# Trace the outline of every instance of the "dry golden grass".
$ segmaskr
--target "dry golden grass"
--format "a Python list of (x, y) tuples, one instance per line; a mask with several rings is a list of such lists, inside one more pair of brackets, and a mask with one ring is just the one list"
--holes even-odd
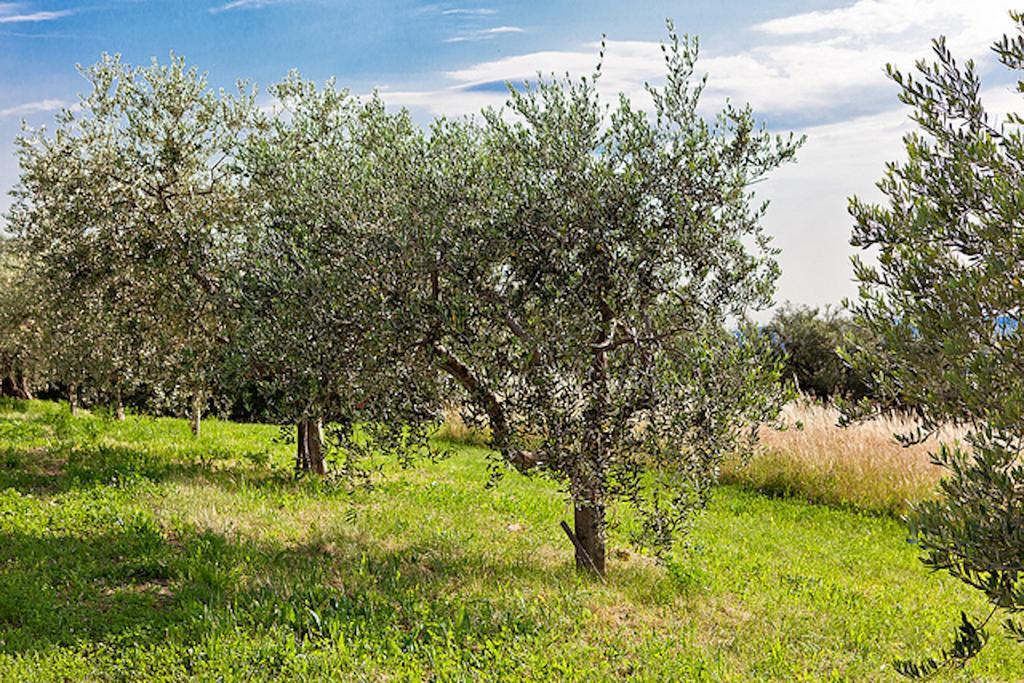
[(912, 422), (896, 418), (880, 418), (867, 423), (842, 428), (837, 425), (839, 414), (834, 408), (802, 402), (787, 407), (784, 414), (790, 428), (782, 431), (767, 427), (761, 428), (759, 448), (747, 464), (731, 461), (723, 470), (723, 480), (768, 493), (798, 497), (814, 502), (850, 506), (874, 512), (901, 514), (907, 510), (909, 504), (933, 496), (944, 470), (930, 462), (929, 453), (937, 448), (939, 440), (953, 441), (961, 434), (950, 429), (922, 444), (904, 447), (895, 440), (894, 433), (911, 431)]
[[(907, 511), (909, 504), (932, 497), (944, 471), (929, 460), (939, 441), (952, 442), (963, 435), (950, 428), (921, 444), (905, 447), (896, 441), (893, 434), (910, 432), (914, 426), (911, 421), (894, 417), (882, 418), (844, 428), (838, 426), (839, 413), (835, 408), (801, 400), (786, 407), (783, 416), (787, 429), (779, 430), (766, 426), (761, 429), (758, 449), (745, 464), (737, 458), (725, 462), (721, 481), (773, 495), (797, 497), (811, 502), (854, 507), (871, 512), (899, 515)], [(460, 444), (485, 445), (488, 439), (488, 430), (466, 424), (454, 406), (446, 412), (437, 436)]]
[(451, 405), (444, 412), (443, 421), (435, 434), (436, 438), (462, 444), (473, 445), (485, 445), (489, 438), (489, 431), (485, 428), (467, 424), (463, 418), (457, 405)]

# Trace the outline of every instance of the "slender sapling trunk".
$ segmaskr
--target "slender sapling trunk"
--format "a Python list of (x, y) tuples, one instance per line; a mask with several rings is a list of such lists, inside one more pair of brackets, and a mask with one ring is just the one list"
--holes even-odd
[(118, 421), (123, 421), (126, 419), (125, 408), (123, 400), (122, 390), (119, 386), (116, 391), (115, 415)]
[(201, 425), (204, 402), (204, 398), (203, 393), (199, 390), (195, 390), (192, 395), (190, 419), (190, 428), (194, 437), (199, 438), (201, 434)]

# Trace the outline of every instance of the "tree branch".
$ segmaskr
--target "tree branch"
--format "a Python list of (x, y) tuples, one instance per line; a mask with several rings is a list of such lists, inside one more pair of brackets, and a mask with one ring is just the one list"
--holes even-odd
[(503, 406), (497, 398), (461, 360), (440, 343), (433, 343), (433, 349), (442, 359), (441, 368), (456, 380), (471, 396), (487, 415), (491, 430), (492, 444), (505, 458), (508, 462), (519, 470), (525, 472), (539, 464), (539, 459), (535, 453), (521, 449), (512, 447), (510, 430)]

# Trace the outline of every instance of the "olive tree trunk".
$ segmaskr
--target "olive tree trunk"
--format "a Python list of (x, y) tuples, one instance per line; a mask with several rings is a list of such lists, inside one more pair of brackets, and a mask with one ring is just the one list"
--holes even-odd
[(78, 387), (77, 383), (71, 382), (67, 386), (69, 408), (71, 416), (74, 417), (78, 415), (79, 408)]
[(323, 451), (322, 429), (321, 424), (318, 420), (305, 419), (298, 422), (297, 431), (296, 472), (311, 472), (315, 474), (322, 475), (326, 473), (326, 469)]
[(607, 450), (604, 424), (609, 412), (608, 364), (606, 346), (610, 339), (614, 313), (603, 297), (600, 301), (600, 324), (592, 346), (593, 352), (587, 386), (590, 401), (584, 414), (585, 428), (582, 456), (571, 471), (571, 490), (574, 506), (574, 540), (577, 571), (593, 573), (603, 578), (605, 572), (605, 486)]
[(577, 571), (604, 576), (606, 548), (605, 541), (605, 503), (602, 483), (598, 478), (591, 476), (576, 477), (573, 494), (574, 512), (574, 534), (575, 558)]
[(115, 416), (118, 421), (123, 421), (126, 419), (125, 408), (123, 400), (122, 390), (119, 386), (116, 391), (115, 400)]
[(194, 437), (199, 438), (201, 434), (201, 425), (204, 402), (204, 396), (202, 391), (197, 390), (192, 393), (192, 398), (190, 418), (190, 428)]
[(20, 371), (17, 373), (18, 395), (26, 400), (33, 400), (34, 397), (28, 375)]
[(8, 374), (5, 374), (0, 382), (0, 395), (12, 397), (25, 400), (31, 400), (33, 397), (27, 377), (18, 371), (13, 371)]

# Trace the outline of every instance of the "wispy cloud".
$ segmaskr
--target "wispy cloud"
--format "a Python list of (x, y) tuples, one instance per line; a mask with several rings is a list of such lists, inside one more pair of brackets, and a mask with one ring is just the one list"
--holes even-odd
[(485, 40), (492, 39), (503, 34), (524, 33), (526, 29), (516, 26), (499, 26), (490, 28), (467, 31), (447, 39), (443, 42), (450, 43)]
[(208, 11), (212, 14), (215, 14), (235, 10), (258, 9), (265, 7), (283, 3), (289, 0), (231, 0), (231, 1), (212, 8)]
[(411, 12), (415, 16), (431, 15), (438, 16), (465, 17), (482, 17), (495, 15), (499, 12), (495, 9), (487, 7), (455, 7), (448, 3), (436, 3), (419, 6)]
[(67, 103), (58, 99), (46, 99), (38, 101), (26, 103), (3, 109), (0, 109), (0, 119), (13, 116), (22, 116), (55, 111), (67, 106)]
[(497, 9), (484, 6), (454, 6), (449, 3), (435, 3), (421, 6), (414, 11), (415, 16), (430, 16), (440, 21), (441, 27), (451, 34), (442, 42), (449, 43), (474, 42), (493, 39), (504, 34), (524, 33), (525, 29), (514, 25), (486, 26), (486, 22), (490, 24), (499, 13)]
[(497, 10), (489, 8), (452, 8), (448, 9), (441, 9), (440, 14), (448, 16), (491, 16), (497, 14)]
[(0, 24), (29, 23), (34, 23), (50, 21), (74, 14), (76, 10), (54, 10), (50, 11), (34, 10), (28, 9), (22, 3), (4, 2), (0, 2)]

